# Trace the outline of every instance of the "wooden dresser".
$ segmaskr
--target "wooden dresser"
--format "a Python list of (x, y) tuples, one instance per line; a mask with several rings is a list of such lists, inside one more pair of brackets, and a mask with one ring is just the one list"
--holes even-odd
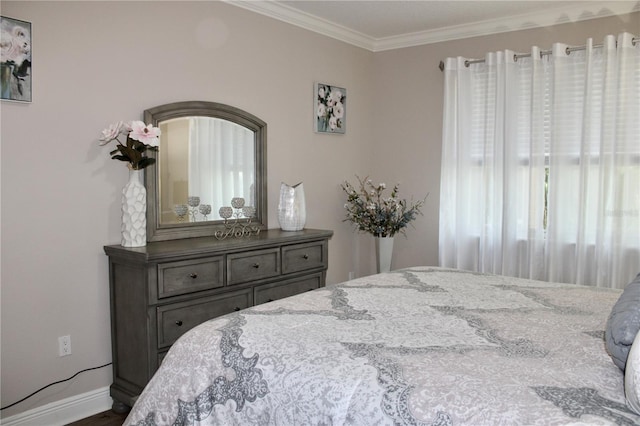
[(113, 383), (110, 389), (115, 411), (125, 411), (132, 405), (154, 373), (172, 344), (186, 331), (209, 319), (255, 305), (290, 296), (324, 286), (328, 264), (328, 241), (334, 232), (321, 230), (284, 231), (273, 229), (248, 238), (232, 238), (220, 241), (213, 237), (192, 238), (148, 243), (146, 247), (128, 248), (117, 245), (104, 246), (109, 259), (109, 270), (113, 364)]

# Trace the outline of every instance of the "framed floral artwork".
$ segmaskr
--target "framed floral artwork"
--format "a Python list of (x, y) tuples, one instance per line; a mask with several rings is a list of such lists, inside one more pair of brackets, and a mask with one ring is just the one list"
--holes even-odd
[(345, 88), (338, 87), (323, 83), (315, 83), (314, 90), (316, 102), (315, 103), (314, 128), (315, 132), (320, 133), (327, 133), (344, 134), (346, 130), (346, 123), (347, 93)]
[(25, 102), (31, 102), (32, 98), (31, 55), (32, 51), (31, 36), (31, 23), (7, 17), (0, 16), (0, 99), (7, 100)]

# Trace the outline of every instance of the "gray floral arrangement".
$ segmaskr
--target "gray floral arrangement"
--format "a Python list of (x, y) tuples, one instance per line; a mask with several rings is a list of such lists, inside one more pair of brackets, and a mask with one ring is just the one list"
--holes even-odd
[(347, 196), (347, 201), (344, 207), (347, 211), (345, 220), (353, 223), (358, 231), (367, 232), (376, 237), (392, 237), (397, 233), (405, 233), (405, 229), (417, 216), (422, 214), (421, 209), (427, 199), (409, 202), (398, 197), (399, 183), (394, 186), (389, 197), (383, 196), (386, 186), (383, 182), (376, 185), (367, 177), (361, 180), (357, 175), (358, 185), (357, 189), (346, 180), (341, 186)]

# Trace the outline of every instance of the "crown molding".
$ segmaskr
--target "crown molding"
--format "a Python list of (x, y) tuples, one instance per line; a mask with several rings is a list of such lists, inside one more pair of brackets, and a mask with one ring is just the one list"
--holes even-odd
[(428, 31), (419, 32), (393, 37), (375, 39), (374, 44), (374, 52), (448, 41), (530, 29), (608, 17), (640, 11), (640, 2), (633, 1), (619, 2), (597, 1), (589, 1), (577, 6), (564, 7), (549, 9), (542, 12), (531, 13), (461, 25), (452, 26)]
[(239, 7), (327, 36), (373, 52), (383, 51), (441, 42), (535, 28), (607, 17), (640, 11), (640, 1), (586, 1), (574, 6), (549, 9), (543, 11), (454, 26), (384, 38), (374, 38), (290, 7), (272, 0), (260, 1), (232, 0), (221, 0), (227, 3)]
[(329, 21), (276, 2), (272, 0), (257, 1), (233, 0), (222, 0), (223, 2), (249, 10), (305, 29), (314, 32), (342, 41), (367, 50), (375, 51), (375, 39), (358, 32), (336, 24)]

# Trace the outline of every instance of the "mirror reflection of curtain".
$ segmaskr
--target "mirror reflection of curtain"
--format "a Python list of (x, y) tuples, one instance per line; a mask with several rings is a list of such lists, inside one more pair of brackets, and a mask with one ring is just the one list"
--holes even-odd
[(245, 197), (245, 205), (254, 205), (255, 196), (253, 183), (256, 179), (255, 175), (254, 132), (240, 125), (222, 119), (206, 117), (194, 117), (190, 120), (189, 145), (189, 196), (200, 196), (200, 204), (210, 204), (212, 208), (210, 219), (215, 220), (220, 219), (218, 212), (220, 206), (230, 206), (232, 197)]

